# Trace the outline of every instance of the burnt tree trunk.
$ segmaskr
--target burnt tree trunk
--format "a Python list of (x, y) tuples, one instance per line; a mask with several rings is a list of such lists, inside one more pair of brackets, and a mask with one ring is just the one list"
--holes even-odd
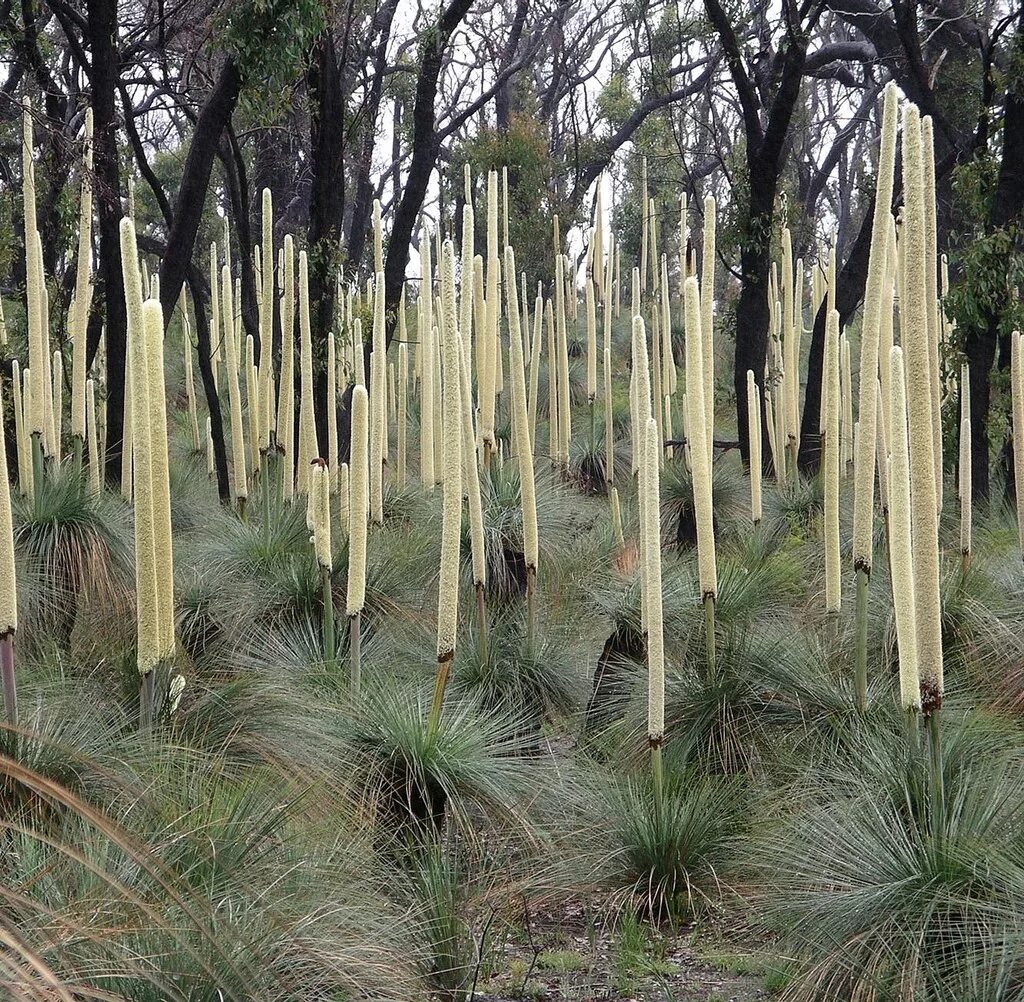
[[(965, 341), (965, 350), (970, 367), (971, 408), (972, 492), (975, 500), (984, 501), (990, 498), (990, 480), (988, 431), (990, 400), (990, 376), (999, 343), (1003, 309), (1008, 300), (1007, 295), (997, 295), (991, 300), (981, 325), (967, 329)], [(1018, 75), (1011, 74), (1008, 79), (1004, 110), (1002, 155), (996, 188), (993, 196), (986, 228), (988, 233), (1020, 224), (1024, 213), (1024, 84)], [(1016, 58), (1024, 57), (1024, 7), (1018, 17), (1013, 49)], [(1000, 364), (1002, 368), (1006, 353), (1000, 352)]]
[[(121, 261), (119, 227), (122, 212), (116, 129), (115, 98), (119, 73), (116, 45), (117, 19), (117, 0), (88, 0), (86, 36), (91, 55), (89, 72), (94, 118), (94, 196), (99, 224), (99, 282), (102, 286), (106, 313), (106, 382), (107, 404), (106, 449), (106, 476), (110, 484), (119, 486), (121, 475), (127, 322)], [(88, 363), (92, 363), (98, 344), (98, 337), (87, 344)]]
[(167, 248), (160, 267), (160, 294), (165, 326), (169, 322), (180, 295), (181, 288), (189, 273), (208, 188), (213, 161), (216, 156), (221, 135), (233, 112), (242, 86), (241, 75), (233, 59), (228, 57), (222, 65), (216, 82), (199, 115), (182, 173), (174, 214), (174, 223), (168, 235)]
[(314, 44), (307, 76), (311, 110), (310, 123), (312, 186), (308, 222), (308, 279), (314, 363), (314, 409), (319, 456), (326, 456), (328, 447), (326, 349), (327, 337), (334, 325), (337, 271), (340, 259), (342, 227), (345, 200), (344, 173), (344, 103), (336, 51), (330, 32), (326, 30)]

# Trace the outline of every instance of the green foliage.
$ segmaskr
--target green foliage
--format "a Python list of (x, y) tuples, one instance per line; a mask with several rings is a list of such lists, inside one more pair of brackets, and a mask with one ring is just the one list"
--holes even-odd
[[(508, 171), (509, 199), (509, 238), (516, 250), (517, 266), (526, 272), (528, 290), (534, 290), (539, 279), (547, 281), (553, 272), (554, 253), (550, 220), (553, 214), (559, 214), (562, 236), (577, 219), (575, 209), (559, 192), (563, 186), (554, 184), (565, 168), (551, 156), (547, 138), (538, 119), (525, 114), (514, 114), (506, 132), (484, 128), (454, 151), (451, 182), (461, 200), (464, 164), (470, 166), (474, 185), (475, 243), (479, 254), (486, 247), (486, 210), (487, 171), (494, 170), (500, 172), (504, 166)], [(461, 218), (452, 221), (454, 232), (461, 234), (462, 222)], [(501, 230), (501, 217), (499, 209), (499, 238)]]

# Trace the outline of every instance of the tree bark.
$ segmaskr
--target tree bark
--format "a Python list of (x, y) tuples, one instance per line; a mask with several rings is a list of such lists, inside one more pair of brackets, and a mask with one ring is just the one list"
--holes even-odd
[[(999, 343), (1003, 307), (1007, 299), (1001, 299), (987, 309), (983, 324), (966, 332), (965, 351), (970, 365), (972, 462), (972, 495), (977, 501), (987, 501), (990, 495), (989, 444), (990, 376)], [(1022, 222), (1024, 214), (1024, 85), (1016, 75), (1010, 73), (1004, 108), (1002, 156), (996, 188), (989, 211), (987, 234)], [(1014, 44), (1015, 53), (1018, 58), (1024, 55), (1024, 7), (1019, 15)]]
[(312, 185), (308, 223), (308, 279), (310, 303), (310, 319), (314, 349), (314, 407), (319, 456), (326, 456), (328, 449), (326, 350), (327, 335), (334, 327), (337, 270), (340, 262), (342, 226), (345, 200), (344, 155), (344, 124), (345, 110), (336, 51), (330, 32), (326, 30), (314, 43), (307, 79), (312, 112), (310, 118)]
[(168, 236), (167, 249), (160, 266), (160, 294), (165, 326), (169, 321), (180, 295), (181, 288), (189, 273), (208, 188), (213, 161), (216, 155), (221, 135), (233, 112), (242, 86), (241, 75), (233, 59), (229, 56), (223, 63), (215, 85), (199, 115), (183, 170), (174, 213), (174, 223)]
[[(119, 228), (122, 212), (116, 129), (115, 98), (119, 73), (117, 52), (115, 47), (117, 27), (117, 0), (88, 0), (86, 34), (91, 56), (89, 72), (94, 118), (94, 196), (99, 222), (99, 276), (106, 308), (106, 383), (107, 403), (106, 448), (106, 475), (109, 483), (119, 486), (121, 475), (127, 322), (121, 261)], [(86, 344), (90, 364), (98, 346), (98, 339)]]

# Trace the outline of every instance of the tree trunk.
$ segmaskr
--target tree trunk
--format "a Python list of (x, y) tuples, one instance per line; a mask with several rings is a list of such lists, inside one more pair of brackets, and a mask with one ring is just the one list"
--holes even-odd
[[(827, 298), (816, 313), (809, 352), (807, 379), (801, 425), (798, 467), (804, 476), (813, 476), (819, 468), (821, 456), (820, 420), (827, 305)], [(858, 307), (864, 295), (869, 261), (874, 209), (874, 196), (866, 207), (859, 232), (847, 260), (837, 273), (836, 308), (839, 313), (841, 325), (845, 324)]]
[[(990, 402), (990, 376), (1000, 336), (1002, 309), (1009, 299), (1001, 299), (986, 312), (983, 325), (966, 331), (965, 349), (970, 367), (972, 452), (972, 494), (975, 500), (986, 501), (990, 496), (988, 425)], [(1024, 209), (1024, 86), (1019, 77), (1011, 74), (1005, 100), (1001, 165), (986, 229), (988, 233), (1020, 222)], [(1016, 58), (1024, 56), (1024, 7), (1019, 15), (1013, 49)]]
[(229, 56), (222, 65), (216, 82), (199, 115), (182, 173), (174, 215), (174, 224), (168, 236), (167, 249), (160, 266), (160, 295), (165, 325), (169, 322), (180, 295), (181, 288), (189, 273), (208, 188), (213, 161), (216, 155), (221, 135), (234, 110), (242, 85), (240, 73), (233, 59)]
[[(121, 477), (126, 346), (126, 312), (121, 261), (119, 226), (122, 213), (116, 129), (115, 100), (119, 70), (115, 44), (117, 28), (117, 0), (88, 0), (86, 33), (91, 55), (89, 71), (94, 119), (94, 196), (99, 222), (99, 279), (102, 284), (106, 313), (106, 383), (107, 403), (106, 448), (106, 473), (109, 484), (119, 485)], [(98, 339), (86, 345), (90, 364), (98, 346)]]
[(312, 187), (308, 224), (308, 276), (314, 363), (314, 407), (319, 456), (326, 456), (328, 448), (326, 354), (327, 335), (334, 327), (337, 270), (340, 262), (342, 224), (345, 204), (344, 151), (344, 131), (345, 111), (335, 47), (329, 31), (325, 31), (314, 45), (307, 77), (312, 112), (310, 117)]
[(762, 468), (765, 475), (770, 475), (773, 469), (765, 409), (764, 373), (767, 355), (769, 316), (767, 296), (768, 267), (777, 177), (776, 170), (753, 159), (751, 165), (750, 199), (741, 248), (741, 287), (736, 310), (736, 332), (734, 376), (734, 387), (736, 395), (738, 437), (743, 464), (749, 466), (748, 408), (747, 401), (747, 371), (752, 370), (761, 395), (762, 425)]

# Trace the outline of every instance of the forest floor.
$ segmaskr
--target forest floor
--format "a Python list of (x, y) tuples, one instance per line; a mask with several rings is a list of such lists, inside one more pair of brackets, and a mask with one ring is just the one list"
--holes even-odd
[(770, 998), (765, 986), (772, 976), (770, 961), (749, 939), (737, 941), (717, 934), (697, 935), (692, 928), (652, 934), (648, 924), (628, 918), (609, 928), (590, 915), (581, 904), (568, 902), (559, 911), (534, 914), (519, 928), (508, 927), (495, 935), (485, 955), (489, 976), (480, 973), (474, 998), (478, 1002), (504, 1002), (508, 1000), (637, 1000), (641, 1002), (753, 1002)]

